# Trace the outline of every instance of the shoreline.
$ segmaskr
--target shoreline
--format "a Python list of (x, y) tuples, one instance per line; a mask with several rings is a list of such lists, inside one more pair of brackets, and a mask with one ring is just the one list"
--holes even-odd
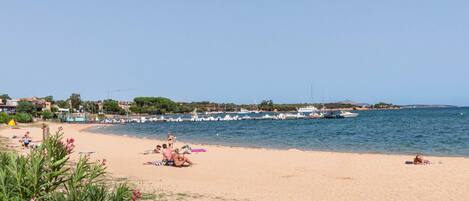
[[(412, 160), (414, 156), (400, 155), (347, 153), (256, 148), (234, 147), (188, 144), (195, 148), (206, 148), (207, 152), (188, 155), (196, 164), (187, 168), (179, 168), (162, 166), (142, 165), (146, 161), (160, 160), (161, 156), (154, 154), (143, 155), (143, 151), (151, 148), (164, 141), (117, 135), (100, 134), (86, 131), (92, 125), (62, 124), (49, 124), (52, 133), (60, 126), (64, 127), (65, 138), (73, 137), (76, 141), (75, 151), (72, 155), (72, 161), (79, 157), (79, 152), (95, 152), (89, 156), (93, 159), (108, 159), (108, 171), (116, 178), (129, 178), (141, 189), (146, 192), (176, 192), (195, 196), (187, 198), (186, 200), (283, 200), (349, 200), (353, 201), (382, 200), (463, 200), (469, 196), (469, 171), (469, 159), (458, 157), (441, 157), (423, 156), (434, 163), (430, 165), (405, 165), (405, 161)], [(21, 125), (19, 129), (0, 129), (0, 135), (11, 139), (11, 135), (20, 135), (26, 131), (30, 131), (34, 139), (39, 139), (42, 134), (41, 129), (34, 125)], [(176, 141), (176, 148), (182, 145), (181, 141)]]
[[(223, 147), (230, 148), (260, 149), (276, 151), (276, 150), (285, 151), (289, 151), (316, 152), (330, 153), (353, 154), (392, 155), (399, 156), (408, 156), (413, 157), (418, 154), (423, 155), (429, 157), (441, 157), (460, 158), (464, 158), (469, 159), (469, 155), (465, 156), (466, 155), (446, 155), (430, 154), (418, 152), (414, 153), (404, 153), (390, 152), (368, 151), (359, 151), (353, 150), (349, 151), (333, 150), (309, 149), (293, 148), (283, 148), (265, 147), (255, 146), (231, 145), (211, 143), (199, 143), (197, 142), (180, 140), (176, 140), (182, 144), (188, 144), (204, 146), (213, 146), (223, 148)], [(120, 136), (125, 137), (143, 139), (155, 140), (164, 142), (164, 139), (160, 139), (155, 137), (147, 137), (129, 134), (120, 134), (104, 132), (100, 132), (89, 130), (95, 128), (104, 126), (108, 127), (115, 126), (112, 124), (79, 124), (82, 125), (88, 125), (83, 131), (100, 135)]]

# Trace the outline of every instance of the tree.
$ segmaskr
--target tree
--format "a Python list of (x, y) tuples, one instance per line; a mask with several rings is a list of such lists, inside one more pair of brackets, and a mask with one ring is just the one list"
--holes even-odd
[(112, 100), (113, 99), (103, 100), (103, 109), (104, 113), (109, 114), (114, 114), (125, 115), (126, 113), (126, 111), (122, 108), (119, 106), (118, 101)]
[(56, 103), (55, 104), (60, 108), (70, 108), (69, 102), (64, 100), (58, 100), (54, 102)]
[(51, 109), (52, 114), (53, 113), (57, 113), (58, 112), (58, 108), (56, 106), (52, 106)]
[(36, 110), (35, 106), (30, 102), (25, 101), (21, 101), (17, 103), (19, 104), (18, 105), (16, 109), (16, 112), (21, 113), (35, 114)]
[(389, 108), (393, 107), (393, 105), (388, 103), (380, 102), (376, 104), (375, 103), (374, 108)]
[(130, 108), (131, 111), (136, 113), (153, 114), (179, 113), (180, 109), (179, 111), (179, 105), (171, 100), (167, 98), (161, 97), (136, 97), (133, 104)]
[(11, 100), (10, 96), (7, 95), (9, 94), (2, 94), (1, 96), (0, 94), (0, 99), (5, 100)]
[(83, 107), (85, 111), (86, 112), (90, 113), (95, 114), (99, 112), (99, 106), (97, 102), (93, 101), (84, 101), (83, 103)]
[(76, 93), (72, 93), (72, 94), (69, 99), (70, 101), (70, 103), (72, 108), (77, 110), (79, 109), (81, 108), (79, 108), (82, 103), (81, 97), (80, 94)]
[(43, 98), (44, 100), (51, 103), (52, 105), (54, 102), (53, 96), (49, 95), (51, 96), (47, 96)]
[(260, 110), (267, 111), (273, 111), (274, 107), (273, 101), (271, 100), (263, 100), (260, 104), (259, 106)]

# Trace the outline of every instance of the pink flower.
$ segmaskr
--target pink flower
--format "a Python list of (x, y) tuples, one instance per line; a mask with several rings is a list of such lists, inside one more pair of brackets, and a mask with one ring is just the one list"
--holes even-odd
[(133, 194), (132, 197), (132, 201), (136, 201), (142, 197), (142, 195), (140, 191), (141, 190), (135, 189), (134, 189), (132, 193)]
[[(65, 148), (68, 154), (72, 153), (75, 146), (74, 143), (75, 140), (72, 138), (68, 139), (66, 139), (66, 143)], [(62, 144), (64, 143), (62, 142), (61, 142)]]
[(102, 159), (101, 165), (105, 166), (107, 161), (106, 159)]
[(69, 143), (73, 144), (75, 142), (74, 138), (68, 138), (70, 139), (67, 138), (66, 142)]

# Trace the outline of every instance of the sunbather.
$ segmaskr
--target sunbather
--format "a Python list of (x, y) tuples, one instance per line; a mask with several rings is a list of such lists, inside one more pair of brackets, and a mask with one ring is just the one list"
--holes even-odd
[(185, 167), (193, 165), (193, 161), (192, 163), (184, 154), (179, 153), (179, 150), (177, 149), (175, 149), (174, 153), (173, 151), (172, 159), (174, 162), (174, 166), (177, 167)]
[(414, 159), (413, 164), (417, 165), (421, 165), (430, 164), (432, 163), (428, 160), (424, 160), (422, 156), (419, 153)]
[(161, 145), (157, 145), (155, 149), (152, 151), (155, 153), (161, 153), (161, 147), (162, 149)]

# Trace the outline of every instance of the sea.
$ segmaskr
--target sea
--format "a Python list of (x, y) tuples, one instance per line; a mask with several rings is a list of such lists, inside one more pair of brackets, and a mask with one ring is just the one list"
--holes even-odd
[(163, 122), (122, 124), (102, 127), (91, 127), (90, 131), (95, 132), (151, 138), (165, 140), (168, 132), (175, 134), (178, 141), (200, 144), (209, 144), (230, 146), (251, 147), (275, 149), (291, 149), (342, 152), (376, 153), (393, 154), (421, 154), (439, 156), (469, 156), (469, 107), (457, 107), (455, 108), (437, 108), (415, 109), (356, 111), (360, 115), (355, 118), (331, 119), (262, 120), (221, 121), (213, 122)]

